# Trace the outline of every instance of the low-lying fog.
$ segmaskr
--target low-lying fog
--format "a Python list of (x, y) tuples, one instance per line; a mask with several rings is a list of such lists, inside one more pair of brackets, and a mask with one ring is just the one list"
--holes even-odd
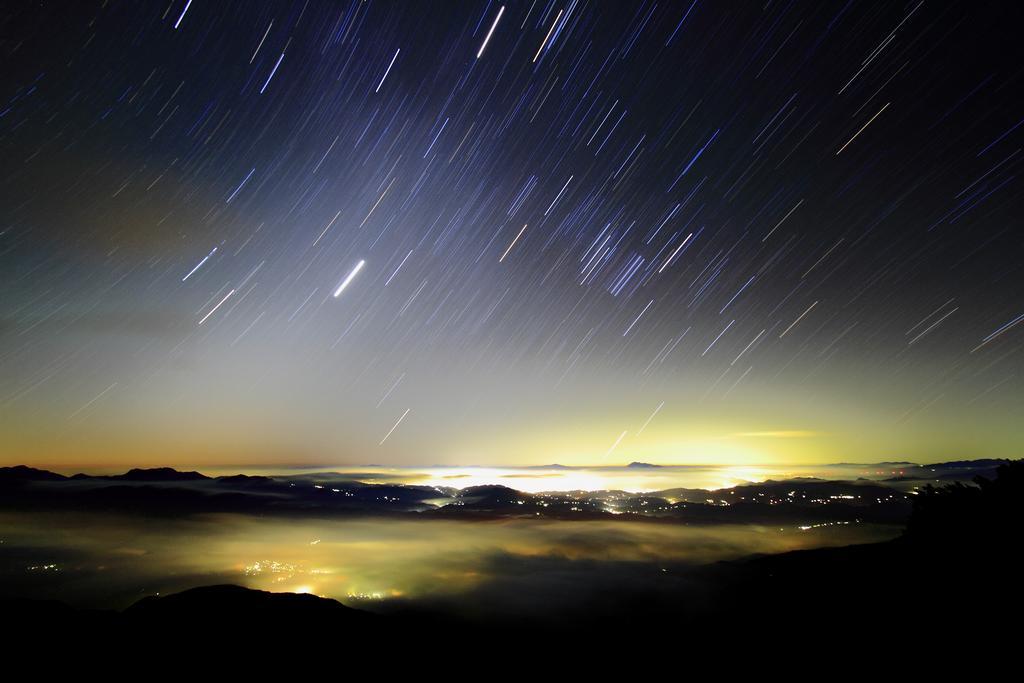
[(677, 579), (692, 565), (763, 553), (882, 540), (898, 535), (897, 528), (855, 524), (807, 529), (744, 525), (691, 526), (657, 521), (565, 521), (531, 520), (469, 521), (378, 519), (277, 519), (232, 515), (198, 516), (173, 519), (89, 514), (0, 512), (0, 595), (61, 600), (77, 606), (124, 608), (146, 595), (179, 591), (194, 586), (227, 583), (274, 591), (309, 592), (366, 609), (386, 610), (397, 604), (463, 603), (479, 609), (530, 610), (531, 606), (590, 599), (594, 592), (610, 588), (648, 590)]

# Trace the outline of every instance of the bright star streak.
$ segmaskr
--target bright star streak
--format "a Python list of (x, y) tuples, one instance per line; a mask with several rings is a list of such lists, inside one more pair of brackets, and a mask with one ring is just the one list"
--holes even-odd
[(253, 168), (241, 183), (231, 194), (226, 201), (226, 203), (230, 203), (238, 193), (244, 186), (253, 174), (256, 168)]
[(782, 332), (779, 337), (780, 339), (786, 335), (805, 315), (810, 312), (819, 301), (815, 301), (795, 320)]
[(187, 12), (191, 4), (192, 0), (188, 0), (181, 14), (174, 25), (174, 29), (178, 29), (179, 26), (183, 18)]
[(627, 435), (628, 431), (623, 431), (619, 436), (614, 443), (608, 450), (605, 454), (606, 457), (611, 454), (620, 443), (625, 436)]
[(385, 287), (392, 281), (414, 250), (410, 250), (406, 256), (385, 283), (384, 286)]
[(665, 403), (663, 400), (659, 405), (648, 418), (640, 429), (637, 433), (638, 438), (646, 428), (658, 413), (663, 407)]
[(182, 278), (182, 282), (186, 281), (189, 277), (197, 271), (217, 250), (217, 247), (214, 247), (212, 251), (197, 264), (186, 276)]
[(355, 277), (365, 264), (365, 260), (360, 260), (336, 290), (333, 295), (336, 299), (339, 296)]
[(264, 35), (252, 56), (249, 63), (252, 64), (252, 63), (262, 46), (269, 32), (273, 25), (273, 21), (271, 21)]
[(736, 321), (732, 320), (712, 342), (704, 351), (701, 355), (702, 357), (705, 356), (718, 341), (728, 330)]
[(232, 289), (229, 293), (200, 320), (198, 324), (201, 325), (230, 297), (234, 294), (236, 290)]
[(284, 53), (281, 53), (270, 74), (264, 83), (259, 92), (263, 94), (276, 72), (280, 65), (284, 57)]
[(981, 348), (1024, 320), (1024, 313), (1008, 323), (1007, 323), (986, 337), (979, 345), (972, 349), (970, 353), (973, 353)]
[(499, 263), (503, 262), (503, 261), (523, 233), (527, 229), (527, 224), (524, 224), (523, 228), (519, 232), (513, 240), (499, 259)]
[(397, 428), (411, 410), (411, 409), (407, 409), (385, 436), (379, 443), (380, 446), (386, 441)]
[(654, 300), (652, 299), (643, 309), (640, 313), (623, 333), (624, 338), (628, 334), (652, 304), (653, 304)]
[(847, 141), (836, 153), (837, 156), (849, 145), (883, 112), (892, 103), (890, 102), (885, 105)]
[(397, 58), (398, 54), (400, 53), (400, 49), (398, 49), (395, 54), (376, 89), (375, 93), (379, 92), (379, 91)]
[(664, 263), (658, 271), (659, 274), (663, 272), (665, 268), (669, 265), (679, 251), (688, 243), (690, 239), (693, 235), (691, 232), (677, 247)]
[(563, 10), (559, 10), (559, 12), (551, 26), (545, 38), (534, 57), (532, 61), (534, 63), (536, 62), (548, 41), (555, 27), (563, 14)]
[(476, 56), (477, 60), (481, 57), (485, 49), (503, 14), (505, 8), (503, 5), (499, 11), (479, 50)]

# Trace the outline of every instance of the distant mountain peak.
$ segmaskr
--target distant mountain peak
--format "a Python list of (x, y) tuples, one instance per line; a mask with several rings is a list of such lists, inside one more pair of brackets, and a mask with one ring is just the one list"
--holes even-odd
[(65, 476), (49, 471), (35, 468), (24, 465), (17, 465), (8, 467), (0, 467), (0, 481), (55, 481), (66, 480)]
[(110, 476), (109, 479), (132, 481), (148, 481), (152, 482), (165, 481), (191, 481), (206, 480), (210, 478), (196, 471), (179, 471), (170, 467), (159, 467), (157, 468), (133, 468), (123, 474)]

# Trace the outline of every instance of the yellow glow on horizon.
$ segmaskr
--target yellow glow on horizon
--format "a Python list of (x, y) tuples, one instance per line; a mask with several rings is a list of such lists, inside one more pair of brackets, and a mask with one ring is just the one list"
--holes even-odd
[(638, 436), (627, 430), (625, 436), (618, 438), (621, 433), (602, 425), (578, 424), (504, 440), (481, 456), (479, 450), (465, 449), (455, 457), (464, 462), (473, 462), (474, 457), (490, 462), (538, 465), (558, 464), (577, 466), (620, 465), (637, 462), (665, 465), (706, 464), (729, 465), (762, 465), (780, 463), (802, 463), (835, 461), (824, 447), (817, 431), (805, 430), (788, 430), (740, 432), (724, 429), (717, 425), (670, 425), (647, 429)]
[[(433, 463), (455, 467), (470, 465), (505, 467), (559, 464), (571, 466), (625, 465), (633, 461), (664, 465), (799, 466), (845, 462), (913, 461), (925, 464), (974, 456), (1013, 457), (1020, 448), (1015, 434), (999, 429), (980, 415), (967, 430), (950, 421), (925, 425), (896, 424), (891, 412), (863, 413), (840, 410), (843, 406), (775, 396), (757, 404), (707, 406), (693, 401), (669, 402), (648, 422), (653, 406), (621, 405), (548, 414), (503, 415), (500, 420), (476, 422), (468, 429), (418, 432), (416, 422), (403, 423), (403, 439), (390, 439), (384, 448), (379, 447), (380, 434), (351, 427), (344, 438), (323, 439), (313, 430), (275, 422), (259, 413), (234, 414), (210, 425), (202, 415), (184, 414), (174, 419), (196, 423), (195, 429), (181, 430), (163, 422), (163, 413), (155, 412), (119, 420), (115, 428), (95, 415), (95, 420), (56, 429), (46, 421), (42, 409), (0, 421), (7, 437), (0, 446), (0, 465), (26, 464), (69, 474), (81, 471), (110, 474), (132, 467), (166, 466), (192, 469), (294, 466), (300, 463), (319, 463), (349, 470), (364, 462), (409, 469)], [(594, 482), (584, 479), (566, 484), (573, 488), (593, 488)], [(452, 482), (432, 482), (437, 485), (460, 485)]]
[(507, 468), (489, 467), (447, 468), (431, 469), (424, 480), (418, 483), (430, 486), (464, 488), (472, 486), (499, 484), (530, 493), (555, 490), (598, 490), (607, 488), (608, 479), (595, 473), (586, 471), (576, 471), (540, 470), (533, 472)]
[(720, 469), (719, 474), (722, 476), (721, 483), (715, 488), (722, 489), (732, 488), (747, 483), (757, 483), (762, 482), (771, 477), (774, 473), (769, 469), (762, 467), (729, 467)]

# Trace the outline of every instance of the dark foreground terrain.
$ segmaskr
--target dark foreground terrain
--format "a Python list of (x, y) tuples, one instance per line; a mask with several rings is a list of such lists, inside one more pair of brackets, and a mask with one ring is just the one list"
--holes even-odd
[(902, 537), (889, 542), (796, 552), (707, 565), (691, 571), (678, 594), (607, 591), (584, 607), (533, 618), (490, 617), (460, 618), (423, 604), (402, 604), (386, 614), (374, 614), (311, 595), (260, 592), (230, 585), (202, 587), (171, 595), (145, 598), (123, 611), (78, 610), (57, 602), (9, 599), (0, 604), (5, 623), (13, 628), (8, 644), (43, 642), (68, 647), (100, 643), (133, 649), (174, 644), (181, 647), (272, 647), (277, 651), (318, 656), (342, 645), (348, 655), (375, 653), (442, 653), (464, 660), (492, 656), (525, 658), (554, 657), (564, 664), (580, 648), (618, 660), (655, 656), (708, 657), (711, 653), (756, 651), (838, 657), (950, 658), (960, 663), (1017, 635), (1023, 607), (1019, 559), (1024, 460), (1001, 465), (993, 479), (977, 477), (973, 485), (959, 483), (921, 489)]

